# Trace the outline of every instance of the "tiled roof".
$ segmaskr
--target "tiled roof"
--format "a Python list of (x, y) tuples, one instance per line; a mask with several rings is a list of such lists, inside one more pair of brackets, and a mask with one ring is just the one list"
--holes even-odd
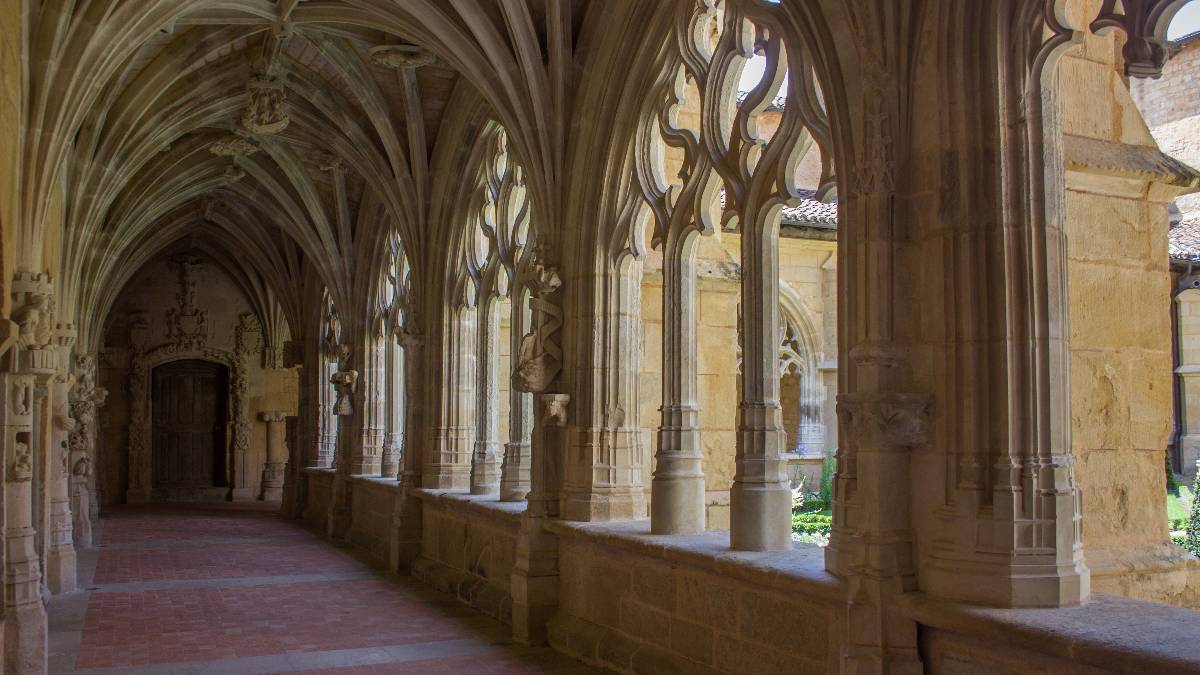
[(801, 197), (801, 203), (795, 207), (784, 208), (782, 212), (781, 224), (815, 227), (836, 228), (837, 222), (837, 206), (836, 201), (824, 202), (817, 200), (815, 192), (808, 191)]
[[(835, 229), (837, 225), (837, 201), (823, 202), (817, 199), (815, 191), (803, 190), (800, 193), (800, 204), (794, 207), (784, 207), (781, 214), (781, 226), (791, 226), (814, 227), (828, 229)], [(725, 206), (725, 195), (723, 189), (720, 196), (720, 205)]]
[(1200, 261), (1200, 216), (1187, 217), (1169, 230), (1169, 252), (1172, 260), (1183, 261)]

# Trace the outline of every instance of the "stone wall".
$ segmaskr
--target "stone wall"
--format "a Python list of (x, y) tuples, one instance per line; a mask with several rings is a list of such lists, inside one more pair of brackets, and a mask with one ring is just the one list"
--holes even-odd
[(399, 492), (399, 485), (394, 478), (377, 478), (362, 476), (353, 476), (347, 488), (351, 491), (352, 517), (349, 541), (374, 562), (381, 564), (387, 562), (390, 551), (391, 530), (395, 500)]
[[(1164, 152), (1194, 167), (1200, 166), (1200, 39), (1193, 37), (1181, 45), (1181, 50), (1166, 63), (1161, 79), (1141, 79), (1131, 82), (1131, 92), (1155, 139)], [(1193, 219), (1200, 216), (1200, 195), (1185, 195), (1177, 199), (1176, 203), (1185, 218)]]
[[(135, 355), (178, 342), (171, 332), (170, 313), (179, 309), (180, 279), (177, 267), (162, 255), (134, 274), (113, 305), (104, 335), (100, 363), (100, 385), (107, 388), (110, 396), (100, 412), (101, 434), (98, 486), (104, 504), (122, 503), (130, 486), (129, 446), (132, 419), (131, 372)], [(233, 480), (232, 493), (234, 499), (261, 499), (263, 466), (266, 460), (266, 423), (259, 418), (260, 411), (281, 411), (294, 416), (298, 393), (296, 370), (264, 368), (261, 348), (262, 330), (253, 322), (254, 329), (245, 334), (251, 351), (246, 361), (245, 421), (249, 424), (248, 451), (244, 457), (232, 459)], [(233, 354), (236, 348), (236, 334), (241, 317), (253, 314), (253, 309), (238, 287), (218, 266), (204, 261), (196, 270), (194, 306), (207, 316), (206, 340), (200, 341), (196, 349), (180, 350), (180, 359), (207, 348)], [(234, 448), (233, 430), (226, 441), (227, 449)]]
[[(1171, 190), (1152, 190), (1145, 177), (1126, 167), (1139, 157), (1157, 153), (1156, 145), (1127, 90), (1126, 82), (1115, 64), (1118, 47), (1114, 37), (1089, 35), (1084, 45), (1064, 58), (1060, 79), (1073, 85), (1062, 89), (1062, 119), (1068, 167), (1065, 228), (1068, 240), (1068, 282), (1072, 439), (1077, 478), (1084, 494), (1082, 520), (1085, 555), (1096, 591), (1129, 593), (1137, 597), (1161, 600), (1182, 599), (1181, 575), (1151, 573), (1180, 560), (1179, 551), (1169, 543), (1165, 511), (1164, 454), (1171, 428), (1172, 384), (1170, 281), (1167, 264), (1167, 211)], [(1096, 100), (1112, 101), (1106, 106), (1088, 104)]]
[(301, 516), (306, 526), (315, 531), (322, 533), (327, 532), (329, 511), (332, 500), (332, 488), (334, 473), (332, 469), (324, 469), (306, 468), (300, 474), (301, 480), (305, 481), (304, 495), (305, 499)]
[(549, 627), (549, 642), (557, 649), (595, 665), (620, 672), (753, 673), (776, 672), (837, 672), (843, 642), (845, 595), (837, 581), (823, 570), (821, 550), (815, 546), (774, 554), (732, 553), (717, 533), (694, 536), (645, 537), (646, 523), (624, 523), (605, 526), (557, 523), (553, 527), (559, 535), (560, 588), (559, 609)]
[(413, 574), (427, 583), (506, 623), (512, 623), (511, 577), (515, 561), (521, 514), (525, 509), (525, 502), (498, 502), (492, 497), (445, 493), (433, 490), (419, 490), (418, 495), (422, 502), (422, 531), (421, 554), (412, 567)]

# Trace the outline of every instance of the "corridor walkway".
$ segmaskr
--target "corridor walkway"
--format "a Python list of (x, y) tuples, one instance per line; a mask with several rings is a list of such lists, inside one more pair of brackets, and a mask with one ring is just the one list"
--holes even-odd
[(507, 627), (411, 579), (383, 575), (289, 521), (259, 509), (221, 505), (113, 508), (100, 522), (97, 550), (81, 554), (80, 592), (50, 602), (50, 672), (219, 673), (304, 672), (470, 673), (589, 672), (582, 665), (547, 649), (524, 648), (510, 643)]

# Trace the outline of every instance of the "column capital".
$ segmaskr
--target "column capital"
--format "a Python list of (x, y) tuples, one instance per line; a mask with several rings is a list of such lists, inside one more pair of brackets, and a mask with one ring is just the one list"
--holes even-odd
[(284, 422), (287, 416), (286, 412), (276, 410), (274, 411), (262, 411), (259, 413), (259, 417), (262, 421), (270, 423)]

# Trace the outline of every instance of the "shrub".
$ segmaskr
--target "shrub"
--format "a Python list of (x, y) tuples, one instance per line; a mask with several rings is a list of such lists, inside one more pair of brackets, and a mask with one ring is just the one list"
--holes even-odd
[(1198, 496), (1193, 497), (1190, 516), (1186, 532), (1186, 541), (1182, 546), (1195, 554), (1200, 555), (1200, 460), (1197, 461), (1198, 468), (1194, 484), (1192, 490), (1193, 494)]
[(1167, 491), (1173, 494), (1178, 495), (1182, 485), (1174, 471), (1171, 465), (1171, 461), (1170, 452), (1165, 452), (1165, 467), (1167, 479)]
[(836, 449), (832, 452), (826, 454), (822, 464), (822, 475), (819, 488), (818, 497), (827, 506), (832, 503), (832, 483), (833, 475), (836, 469)]
[(831, 529), (831, 516), (818, 513), (800, 513), (793, 516), (792, 521), (792, 528), (793, 532), (803, 535), (818, 535), (827, 536)]

